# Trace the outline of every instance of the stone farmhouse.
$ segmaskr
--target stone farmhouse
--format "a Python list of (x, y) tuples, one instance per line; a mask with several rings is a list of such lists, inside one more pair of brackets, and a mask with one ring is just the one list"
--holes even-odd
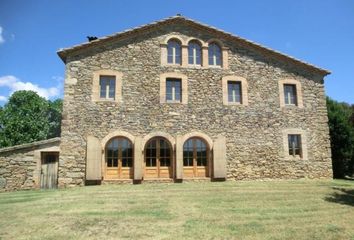
[(62, 187), (109, 182), (120, 182), (137, 183), (148, 181), (224, 180), (261, 179), (332, 178), (332, 169), (327, 112), (324, 88), (324, 78), (330, 72), (226, 32), (178, 15), (99, 39), (91, 38), (88, 42), (58, 51), (59, 56), (65, 64), (66, 70), (63, 114), (61, 138), (9, 148), (0, 149), (0, 180), (4, 189), (48, 187)]

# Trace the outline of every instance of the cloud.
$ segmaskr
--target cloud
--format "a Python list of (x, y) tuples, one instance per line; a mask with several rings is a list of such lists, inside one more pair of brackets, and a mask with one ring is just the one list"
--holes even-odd
[(0, 25), (0, 44), (4, 43), (5, 41), (5, 40), (2, 33), (3, 33), (3, 29)]
[(10, 95), (14, 92), (16, 91), (23, 90), (30, 90), (35, 91), (38, 95), (47, 99), (54, 97), (56, 97), (60, 95), (60, 91), (59, 84), (55, 87), (45, 88), (40, 87), (36, 84), (34, 84), (30, 82), (25, 82), (21, 81), (17, 78), (16, 77), (11, 75), (6, 75), (8, 76), (4, 76), (0, 77), (0, 87), (5, 87), (9, 88), (11, 92)]
[(0, 95), (0, 102), (6, 102), (7, 101), (7, 97), (3, 96)]

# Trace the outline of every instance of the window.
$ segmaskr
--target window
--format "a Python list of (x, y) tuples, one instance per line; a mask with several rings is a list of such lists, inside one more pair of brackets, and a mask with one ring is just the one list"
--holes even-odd
[(297, 134), (289, 134), (288, 137), (288, 143), (289, 155), (294, 156), (299, 155), (297, 156), (301, 156), (302, 155), (301, 150), (301, 135)]
[(184, 166), (206, 166), (208, 165), (207, 156), (207, 146), (205, 142), (201, 139), (197, 138), (191, 138), (185, 142), (183, 149), (183, 162)]
[(242, 95), (241, 82), (232, 81), (228, 81), (228, 102), (233, 103), (238, 103), (242, 104)]
[(114, 102), (118, 103), (122, 102), (122, 86), (123, 74), (117, 71), (108, 69), (102, 69), (94, 72), (93, 71), (92, 94), (92, 101), (97, 102)]
[(121, 137), (120, 137), (112, 139), (107, 145), (106, 150), (106, 161), (107, 167), (111, 168), (132, 167), (133, 163), (133, 150), (131, 142), (125, 138)]
[(181, 79), (169, 78), (167, 78), (166, 81), (166, 102), (181, 102)]
[(222, 82), (223, 104), (225, 105), (249, 106), (248, 105), (248, 86), (247, 79), (246, 79), (242, 77), (233, 75), (228, 75), (230, 76), (226, 76), (222, 77)]
[(212, 43), (210, 44), (209, 45), (208, 53), (209, 57), (209, 65), (212, 66), (221, 66), (221, 48), (216, 43)]
[(100, 76), (99, 84), (100, 86), (100, 98), (103, 99), (115, 99), (115, 87), (116, 81), (115, 76)]
[(181, 44), (175, 40), (170, 40), (167, 45), (167, 62), (170, 64), (181, 64)]
[(293, 105), (297, 106), (297, 98), (296, 89), (296, 85), (292, 84), (284, 84), (284, 99), (285, 105)]
[(158, 166), (165, 167), (169, 167), (171, 164), (171, 158), (172, 150), (169, 143), (165, 139), (161, 138), (158, 137), (153, 139), (148, 142), (146, 149), (145, 155), (146, 167), (154, 167)]
[(195, 41), (191, 41), (188, 45), (188, 63), (191, 65), (201, 65), (201, 48), (200, 44), (199, 44)]

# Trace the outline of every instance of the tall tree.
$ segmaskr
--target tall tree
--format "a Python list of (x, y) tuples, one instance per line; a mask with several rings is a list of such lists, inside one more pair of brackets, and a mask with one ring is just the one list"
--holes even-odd
[[(16, 91), (10, 98), (7, 104), (3, 108), (0, 113), (0, 147), (3, 147), (32, 142), (46, 139), (50, 136), (58, 135), (58, 124), (53, 122), (58, 121), (60, 101), (49, 102), (32, 91)], [(60, 122), (59, 127), (60, 129)]]
[(61, 124), (62, 114), (61, 116), (62, 110), (62, 100), (60, 99), (58, 99), (54, 101), (49, 101), (48, 118), (50, 128), (49, 129), (48, 138), (59, 137), (61, 132)]
[(328, 112), (332, 154), (333, 172), (335, 178), (343, 178), (347, 174), (352, 174), (353, 169), (354, 149), (354, 131), (353, 126), (351, 123), (352, 114), (353, 114), (351, 106), (345, 103), (339, 103), (327, 97), (327, 104)]

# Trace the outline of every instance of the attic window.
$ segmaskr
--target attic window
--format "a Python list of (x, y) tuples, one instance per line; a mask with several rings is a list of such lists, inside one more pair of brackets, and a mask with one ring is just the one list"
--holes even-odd
[(175, 40), (169, 40), (167, 46), (167, 63), (170, 64), (181, 64), (181, 44)]

